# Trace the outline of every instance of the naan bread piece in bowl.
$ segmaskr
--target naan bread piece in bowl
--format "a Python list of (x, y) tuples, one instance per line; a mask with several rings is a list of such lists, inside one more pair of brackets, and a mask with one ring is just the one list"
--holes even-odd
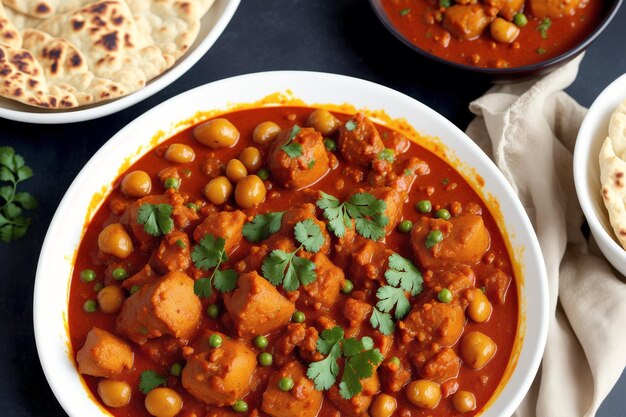
[(17, 48), (21, 47), (22, 41), (21, 36), (19, 31), (12, 21), (8, 18), (2, 3), (0, 0), (0, 44), (2, 44)]

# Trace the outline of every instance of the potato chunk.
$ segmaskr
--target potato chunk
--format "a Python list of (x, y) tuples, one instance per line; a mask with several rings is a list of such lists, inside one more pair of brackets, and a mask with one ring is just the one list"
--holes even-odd
[(339, 139), (338, 144), (340, 152), (343, 158), (352, 163), (365, 167), (369, 166), (372, 161), (384, 150), (384, 145), (374, 124), (363, 114), (359, 113), (351, 120), (339, 128)]
[(207, 234), (223, 238), (225, 241), (224, 249), (229, 256), (239, 244), (242, 238), (242, 230), (247, 216), (241, 211), (236, 211), (228, 212), (226, 211), (209, 213), (202, 223), (196, 227), (193, 233), (194, 241), (199, 242)]
[(133, 353), (128, 344), (112, 334), (104, 330), (94, 327), (88, 334), (85, 342), (82, 348), (78, 351), (76, 360), (81, 374), (108, 378), (119, 374), (123, 371), (131, 368), (133, 364)]
[(586, 1), (580, 0), (529, 0), (529, 7), (533, 16), (540, 18), (552, 18), (557, 19), (565, 16), (569, 16), (575, 14), (576, 10), (586, 3)]
[(434, 301), (420, 305), (415, 305), (409, 314), (403, 321), (400, 327), (403, 340), (408, 341), (415, 339), (421, 344), (436, 343), (441, 346), (450, 346), (454, 345), (461, 335), (466, 321), (464, 311), (459, 304), (447, 304)]
[(497, 9), (476, 4), (469, 5), (454, 5), (446, 10), (443, 25), (444, 29), (461, 39), (472, 40), (479, 37), (485, 29), (494, 19), (498, 11)]
[[(273, 417), (315, 417), (320, 409), (323, 397), (321, 392), (315, 389), (312, 382), (306, 377), (304, 368), (297, 360), (286, 364), (279, 370), (273, 373), (270, 377), (265, 391), (263, 397), (262, 410), (266, 413)], [(280, 379), (285, 377), (291, 378), (294, 383), (293, 388), (286, 392), (281, 390), (278, 386)]]

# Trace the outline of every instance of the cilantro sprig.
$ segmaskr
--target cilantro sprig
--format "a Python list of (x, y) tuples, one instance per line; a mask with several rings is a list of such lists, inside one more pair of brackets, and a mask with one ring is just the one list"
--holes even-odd
[(390, 219), (385, 215), (386, 205), (385, 200), (377, 199), (370, 193), (358, 193), (353, 195), (346, 201), (342, 203), (335, 197), (327, 193), (321, 192), (322, 197), (316, 201), (316, 206), (323, 210), (324, 217), (329, 220), (328, 227), (337, 237), (343, 237), (347, 228), (352, 228), (352, 220), (354, 220), (357, 233), (365, 238), (373, 240), (379, 240), (385, 236), (385, 227)]
[(157, 236), (165, 235), (173, 230), (174, 224), (172, 217), (173, 207), (169, 204), (156, 204), (144, 203), (139, 207), (137, 218), (137, 223), (144, 226), (144, 230), (148, 235)]
[(145, 370), (140, 375), (140, 379), (139, 388), (142, 393), (147, 394), (151, 391), (159, 386), (166, 385), (167, 377), (159, 375), (156, 371), (152, 370)]
[(200, 297), (207, 298), (212, 295), (214, 287), (221, 292), (229, 292), (235, 289), (238, 276), (233, 269), (219, 270), (220, 265), (228, 259), (225, 249), (225, 240), (221, 237), (216, 237), (207, 233), (193, 249), (191, 256), (196, 268), (207, 271), (213, 267), (213, 271), (209, 278), (205, 277), (195, 280), (194, 287), (194, 293)]
[(344, 339), (344, 331), (341, 327), (337, 326), (331, 329), (325, 329), (317, 343), (317, 350), (324, 355), (328, 355), (324, 359), (310, 364), (307, 370), (307, 377), (313, 381), (316, 389), (320, 391), (330, 389), (336, 382), (339, 372), (338, 360), (345, 357), (344, 369), (339, 386), (340, 395), (345, 399), (349, 399), (361, 392), (363, 388), (360, 380), (371, 377), (374, 373), (375, 367), (382, 362), (383, 356), (378, 348), (374, 348), (373, 340), (368, 337), (364, 337), (359, 340), (355, 338)]
[(292, 252), (287, 252), (277, 249), (273, 250), (265, 260), (262, 265), (262, 270), (264, 277), (270, 281), (274, 286), (282, 285), (285, 290), (291, 292), (299, 288), (300, 284), (307, 285), (313, 282), (317, 277), (315, 272), (316, 264), (310, 260), (296, 255), (296, 253), (302, 249), (312, 253), (318, 253), (324, 242), (324, 237), (319, 226), (310, 219), (306, 219), (295, 224), (294, 231), (295, 238), (301, 245)]
[(293, 139), (300, 133), (301, 129), (298, 125), (294, 125), (291, 130), (289, 138), (287, 142), (280, 148), (291, 158), (296, 158), (302, 155), (303, 153), (302, 149), (302, 145), (296, 142), (293, 142)]
[(243, 236), (249, 241), (255, 243), (267, 239), (272, 234), (277, 232), (280, 228), (284, 212), (271, 212), (269, 213), (256, 215), (251, 222), (246, 223), (243, 228)]
[(414, 296), (423, 291), (423, 278), (420, 272), (414, 264), (409, 260), (395, 253), (388, 257), (388, 264), (389, 268), (385, 272), (385, 277), (388, 285), (383, 286), (378, 289), (376, 294), (378, 301), (370, 318), (370, 323), (373, 328), (377, 329), (382, 333), (386, 335), (392, 334), (395, 329), (395, 325), (391, 317), (391, 312), (393, 309), (395, 320), (402, 320), (408, 313), (411, 306), (406, 294), (408, 293)]
[(37, 202), (35, 198), (27, 192), (17, 192), (17, 185), (33, 176), (33, 172), (31, 168), (25, 165), (23, 157), (15, 153), (14, 149), (10, 147), (0, 147), (0, 181), (11, 184), (0, 187), (0, 198), (4, 201), (0, 203), (0, 240), (7, 243), (20, 238), (24, 236), (28, 227), (31, 223), (31, 219), (22, 215), (25, 210), (31, 210), (37, 207)]

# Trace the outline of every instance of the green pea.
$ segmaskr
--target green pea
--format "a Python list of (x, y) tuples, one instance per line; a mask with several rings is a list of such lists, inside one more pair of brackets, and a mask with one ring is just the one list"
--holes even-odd
[(450, 219), (451, 215), (449, 211), (446, 209), (440, 209), (435, 212), (435, 217), (439, 218), (440, 219), (446, 220)]
[(263, 352), (258, 355), (258, 361), (261, 366), (268, 367), (272, 365), (273, 361), (273, 357), (271, 353), (267, 352)]
[(94, 284), (93, 289), (96, 293), (100, 291), (104, 287), (103, 283), (99, 282), (98, 282)]
[(450, 290), (446, 288), (442, 289), (438, 293), (437, 297), (440, 302), (445, 303), (450, 303), (452, 300), (452, 294)]
[(206, 310), (207, 315), (212, 318), (215, 319), (219, 316), (219, 308), (217, 305), (213, 304), (212, 304), (208, 306)]
[(451, 6), (451, 0), (439, 0), (439, 6), (443, 8), (447, 8)]
[(209, 338), (209, 345), (213, 348), (217, 348), (221, 346), (223, 341), (222, 337), (220, 335), (216, 334), (212, 334)]
[(528, 24), (528, 20), (525, 14), (523, 13), (518, 13), (514, 16), (513, 20), (514, 24), (520, 28), (525, 26)]
[(350, 294), (353, 290), (354, 286), (352, 281), (350, 280), (345, 280), (344, 286), (342, 287), (341, 291), (345, 294)]
[(120, 267), (121, 268), (117, 268), (112, 271), (112, 275), (114, 279), (120, 281), (125, 279), (128, 278), (128, 273), (125, 269)]
[(300, 311), (295, 311), (292, 316), (291, 320), (296, 323), (302, 323), (304, 322), (306, 318), (304, 313)]
[(164, 182), (164, 185), (166, 189), (172, 188), (174, 189), (178, 189), (180, 186), (180, 181), (178, 178), (170, 177), (171, 178), (167, 178)]
[(431, 249), (435, 244), (440, 243), (443, 239), (443, 234), (441, 231), (437, 230), (433, 230), (427, 235), (425, 244), (427, 248)]
[(131, 295), (137, 292), (138, 290), (139, 292), (140, 286), (138, 285), (133, 285), (130, 289), (130, 293)]
[(430, 201), (428, 200), (420, 200), (416, 205), (417, 210), (422, 213), (429, 213), (432, 209), (432, 205)]
[(401, 222), (400, 222), (398, 226), (398, 230), (402, 233), (408, 233), (412, 230), (413, 224), (410, 220), (405, 220)]
[(328, 151), (333, 152), (336, 150), (336, 143), (333, 139), (327, 138), (323, 140), (325, 146)]
[(93, 282), (96, 278), (96, 272), (91, 269), (86, 269), (82, 271), (81, 270), (80, 276), (81, 280), (86, 283), (88, 283)]
[(86, 300), (83, 306), (84, 311), (88, 313), (93, 313), (97, 311), (97, 304), (95, 300)]
[(260, 349), (265, 349), (268, 345), (268, 340), (265, 336), (261, 335), (257, 336), (256, 336), (254, 340), (254, 345)]
[(245, 401), (241, 400), (237, 400), (233, 405), (232, 408), (235, 412), (242, 413), (243, 413), (247, 412), (249, 408), (247, 403)]
[(399, 367), (401, 365), (401, 361), (400, 360), (397, 356), (393, 356), (393, 357), (389, 359), (389, 363), (393, 364)]
[(284, 377), (279, 380), (279, 381), (278, 385), (280, 390), (285, 391), (289, 391), (293, 388), (294, 384), (294, 382), (292, 378), (288, 377)]
[(262, 168), (258, 170), (256, 174), (262, 181), (266, 181), (269, 178), (270, 174), (269, 170), (265, 168)]
[(199, 209), (198, 205), (194, 204), (196, 203), (189, 203), (188, 202), (186, 206), (191, 209), (197, 212)]
[(172, 364), (170, 368), (170, 374), (174, 376), (180, 376), (182, 372), (183, 366), (183, 365), (177, 362), (177, 363)]

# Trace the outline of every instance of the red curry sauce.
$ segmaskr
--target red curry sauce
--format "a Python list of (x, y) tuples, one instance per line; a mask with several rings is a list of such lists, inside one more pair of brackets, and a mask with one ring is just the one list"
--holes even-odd
[[(104, 407), (115, 416), (149, 416), (144, 405), (145, 396), (138, 388), (140, 374), (146, 370), (153, 370), (162, 375), (168, 375), (171, 364), (177, 362), (184, 363), (182, 347), (195, 341), (179, 343), (171, 336), (150, 339), (140, 346), (121, 336), (116, 328), (117, 314), (88, 313), (83, 310), (84, 301), (96, 299), (94, 284), (119, 285), (111, 276), (111, 268), (122, 266), (133, 276), (150, 260), (151, 253), (143, 254), (136, 250), (128, 258), (112, 262), (103, 260), (98, 248), (98, 236), (103, 227), (119, 220), (124, 207), (132, 201), (122, 194), (118, 186), (123, 175), (89, 224), (79, 249), (71, 283), (68, 324), (74, 352), (78, 352), (85, 342), (86, 335), (95, 326), (119, 336), (131, 346), (134, 356), (133, 367), (110, 379), (127, 381), (132, 388), (132, 397), (129, 405), (119, 408)], [(462, 208), (473, 207), (473, 211), (480, 211), (491, 240), (488, 251), (472, 268), (478, 278), (475, 286), (483, 286), (495, 268), (510, 279), (514, 277), (511, 261), (501, 233), (488, 209), (477, 194), (455, 169), (418, 144), (412, 142), (402, 158), (417, 157), (429, 166), (430, 173), (417, 178), (409, 193), (398, 220), (409, 220), (416, 224), (422, 216), (432, 217), (437, 208), (448, 208), (456, 215), (452, 207)], [(154, 178), (151, 194), (160, 194), (166, 191), (156, 178), (158, 172), (173, 165), (162, 156), (170, 143), (183, 143), (193, 148), (197, 156), (193, 162), (176, 166), (183, 177), (179, 192), (189, 197), (188, 201), (206, 204), (201, 213), (212, 205), (205, 203), (203, 191), (208, 179), (200, 170), (207, 157), (225, 162), (238, 156), (244, 147), (255, 145), (250, 139), (254, 129), (259, 123), (269, 120), (288, 130), (294, 125), (305, 126), (312, 109), (296, 107), (273, 107), (236, 111), (223, 115), (240, 131), (241, 137), (235, 147), (211, 150), (198, 143), (193, 137), (193, 128), (180, 132), (134, 163), (127, 171), (144, 170)], [(499, 385), (510, 360), (518, 328), (518, 295), (514, 281), (505, 289), (506, 301), (502, 304), (490, 297), (493, 310), (488, 322), (478, 323), (466, 320), (464, 334), (476, 329), (489, 336), (497, 346), (497, 352), (487, 366), (477, 371), (462, 364), (457, 377), (447, 382), (448, 386), (470, 391), (475, 395), (477, 408), (463, 415), (471, 416), (480, 411), (488, 402)], [(366, 187), (367, 177), (354, 172), (369, 170), (352, 166), (343, 159), (336, 150), (338, 164), (330, 173), (309, 188), (332, 194), (342, 201), (360, 187)], [(245, 210), (249, 220), (257, 213), (289, 210), (303, 201), (302, 190), (288, 190), (274, 183), (271, 177), (266, 182), (268, 190), (265, 202), (253, 209)], [(196, 399), (182, 387), (180, 377), (169, 375), (165, 384), (182, 395), (183, 407), (178, 416), (193, 417), (242, 415), (227, 407), (215, 407)], [(442, 398), (435, 410), (423, 410), (409, 402), (403, 389), (393, 395), (397, 400), (396, 416), (426, 416), (443, 417), (458, 415), (449, 398)], [(252, 378), (249, 391), (243, 398), (249, 406), (248, 415), (268, 416), (261, 409), (262, 395), (267, 386), (269, 375), (279, 368), (275, 365), (268, 367), (258, 366)], [(217, 330), (233, 338), (237, 337), (218, 290), (210, 299), (202, 299), (203, 312), (209, 304), (216, 303), (220, 308), (220, 317), (216, 320), (202, 314), (200, 329)], [(307, 325), (315, 326), (317, 318), (322, 315), (332, 318), (339, 326), (348, 327), (342, 313), (345, 300), (352, 296), (340, 293), (338, 302), (327, 311), (298, 305), (298, 310), (305, 312)], [(396, 328), (395, 342), (385, 358), (399, 357), (404, 368), (411, 371), (411, 380), (421, 379), (410, 363), (416, 347), (411, 343), (401, 346)], [(410, 236), (394, 229), (383, 239), (386, 247), (409, 259), (414, 259), (410, 249)], [(225, 266), (232, 266), (247, 256), (254, 245), (243, 238)], [(337, 408), (325, 395), (318, 417), (339, 416)], [(82, 375), (86, 384), (97, 400), (99, 376)], [(415, 209), (415, 202), (428, 199), (432, 204), (432, 213), (422, 214)], [(434, 296), (425, 285), (422, 293), (410, 300), (413, 305), (420, 304)], [(86, 283), (80, 279), (80, 271), (90, 268), (96, 272), (96, 282)], [(283, 332), (282, 327), (268, 335), (268, 352)], [(359, 332), (360, 337), (376, 333), (367, 322)], [(375, 126), (385, 139), (392, 131), (384, 126)], [(218, 210), (238, 209), (232, 200)], [(354, 291), (361, 290), (357, 279), (350, 277), (346, 268), (346, 278), (351, 278), (355, 285)], [(249, 339), (243, 342), (257, 354), (262, 351), (253, 346)], [(334, 113), (343, 124), (351, 116)], [(365, 299), (375, 305), (374, 294), (370, 291)], [(203, 217), (193, 223), (186, 230), (190, 234)], [(269, 146), (259, 146), (265, 160)], [(428, 271), (417, 263), (422, 273), (427, 277)], [(457, 342), (452, 348), (459, 355), (459, 347)], [(383, 383), (380, 392), (387, 391)]]
[[(576, 9), (572, 14), (565, 14), (559, 17), (549, 16), (534, 16), (528, 9), (528, 0), (525, 8), (523, 0), (521, 12), (525, 13), (527, 24), (519, 29), (519, 35), (510, 43), (496, 41), (487, 26), (477, 38), (467, 39), (449, 31), (441, 21), (447, 9), (439, 6), (439, 1), (421, 0), (382, 0), (384, 9), (394, 27), (409, 41), (425, 51), (443, 59), (466, 65), (487, 68), (512, 68), (530, 65), (551, 59), (566, 52), (582, 42), (599, 25), (604, 5), (602, 1), (592, 0), (581, 3), (581, 8)], [(478, 4), (496, 4), (516, 1), (480, 0)], [(549, 19), (549, 25), (545, 32), (541, 31), (543, 19)], [(457, 8), (461, 4), (471, 4), (476, 2), (457, 1)], [(512, 21), (510, 16), (504, 20)]]

